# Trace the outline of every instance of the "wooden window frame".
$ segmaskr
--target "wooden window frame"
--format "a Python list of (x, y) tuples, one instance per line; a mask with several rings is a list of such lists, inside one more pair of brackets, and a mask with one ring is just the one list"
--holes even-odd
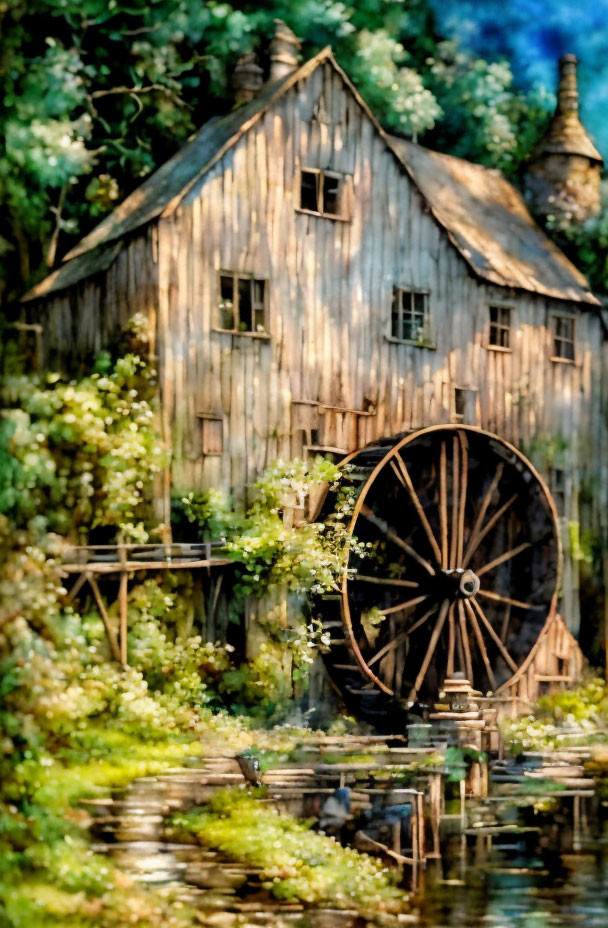
[[(217, 280), (217, 308), (219, 316), (218, 325), (214, 327), (215, 331), (237, 335), (269, 339), (270, 335), (268, 331), (268, 301), (269, 283), (268, 279), (253, 273), (223, 269), (219, 269)], [(252, 312), (252, 325), (255, 325), (256, 312), (263, 312), (263, 325), (262, 329), (254, 328), (240, 328), (239, 303), (239, 284), (244, 281), (250, 283), (250, 297)], [(223, 324), (222, 278), (232, 278), (233, 299), (232, 303), (233, 321), (233, 328), (226, 328)], [(263, 284), (263, 303), (255, 302), (255, 284)]]
[[(388, 341), (399, 344), (411, 345), (420, 348), (436, 348), (431, 336), (431, 325), (430, 290), (411, 287), (394, 286), (392, 295), (390, 325), (390, 332), (386, 337)], [(407, 313), (410, 317), (410, 324), (415, 324), (414, 320), (418, 313), (413, 302), (416, 296), (422, 296), (424, 300), (424, 306), (422, 314), (423, 323), (420, 330), (419, 338), (413, 339), (403, 337), (404, 320)], [(399, 300), (399, 317), (398, 328), (401, 334), (394, 334), (393, 323), (395, 315), (395, 302)], [(403, 299), (407, 294), (410, 298), (410, 307), (407, 311), (403, 304)]]
[[(327, 169), (316, 168), (307, 166), (302, 166), (299, 171), (298, 202), (297, 211), (304, 214), (340, 221), (350, 221), (350, 197), (351, 175)], [(302, 183), (304, 174), (311, 174), (317, 177), (317, 210), (312, 210), (302, 206)], [(339, 181), (338, 195), (339, 211), (336, 213), (324, 211), (324, 183), (320, 183), (319, 179), (323, 180), (327, 177)]]
[[(551, 313), (551, 361), (557, 363), (576, 364), (576, 354), (577, 318), (573, 313)], [(566, 321), (572, 324), (572, 337), (568, 338), (557, 334), (557, 326), (559, 321)], [(572, 346), (572, 357), (567, 357), (557, 353), (556, 352), (557, 343)]]
[[(478, 388), (474, 386), (466, 386), (455, 384), (452, 389), (450, 419), (451, 423), (460, 424), (477, 425), (479, 420), (478, 409)], [(462, 409), (458, 410), (459, 400), (462, 401)], [(473, 410), (474, 415), (470, 415)]]
[[(197, 417), (201, 423), (201, 452), (203, 456), (210, 457), (221, 457), (224, 452), (224, 422), (223, 415), (211, 412), (203, 411), (197, 413)], [(213, 425), (219, 425), (219, 442), (213, 441), (211, 434), (207, 434)], [(219, 444), (219, 450), (214, 449), (213, 446)]]
[[(489, 321), (488, 322), (488, 335), (486, 347), (489, 350), (508, 353), (512, 352), (511, 338), (513, 330), (513, 316), (515, 308), (512, 304), (493, 301), (488, 304)], [(496, 337), (500, 337), (500, 333), (506, 333), (507, 341), (506, 345), (501, 344), (497, 341), (492, 341), (494, 331)], [(500, 315), (505, 312), (508, 313), (508, 323), (503, 322)], [(498, 311), (498, 320), (492, 321), (492, 310)]]

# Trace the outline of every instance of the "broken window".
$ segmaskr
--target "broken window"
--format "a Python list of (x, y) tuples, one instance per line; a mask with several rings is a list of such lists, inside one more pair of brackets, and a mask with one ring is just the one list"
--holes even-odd
[(301, 169), (300, 202), (300, 209), (325, 216), (342, 218), (346, 218), (345, 177), (338, 173), (309, 168)]
[(220, 273), (219, 328), (230, 331), (262, 333), (267, 329), (266, 317), (267, 281), (257, 278), (252, 275), (224, 271)]
[(489, 310), (490, 319), (489, 338), (489, 346), (496, 347), (507, 349), (511, 348), (510, 340), (511, 330), (512, 307), (497, 305), (490, 305)]
[(429, 312), (427, 292), (410, 290), (394, 287), (391, 320), (391, 336), (399, 340), (421, 345), (428, 337)]
[(553, 351), (552, 360), (575, 361), (575, 320), (574, 316), (556, 315), (553, 318)]

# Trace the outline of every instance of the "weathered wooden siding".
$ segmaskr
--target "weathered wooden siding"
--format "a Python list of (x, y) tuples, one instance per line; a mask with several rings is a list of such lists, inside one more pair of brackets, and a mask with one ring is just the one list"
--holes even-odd
[(154, 352), (158, 303), (158, 274), (157, 227), (152, 226), (125, 243), (109, 269), (54, 297), (38, 303), (28, 304), (29, 321), (41, 323), (44, 330), (43, 347), (43, 361), (46, 367), (74, 365), (94, 354), (109, 343), (134, 315), (141, 314), (149, 320), (152, 346)]
[[(225, 486), (241, 492), (271, 460), (303, 454), (314, 428), (322, 445), (349, 450), (375, 437), (454, 419), (454, 388), (467, 390), (466, 420), (500, 434), (526, 451), (547, 476), (551, 464), (566, 474), (565, 547), (569, 547), (568, 521), (579, 521), (578, 491), (583, 484), (597, 487), (606, 465), (599, 368), (601, 331), (595, 312), (523, 292), (509, 292), (477, 282), (427, 211), (420, 196), (333, 69), (327, 65), (290, 93), (214, 167), (173, 216), (160, 222), (161, 277), (170, 283), (160, 294), (167, 302), (162, 386), (174, 436), (174, 483), (189, 487)], [(218, 269), (249, 272), (269, 281), (268, 337), (217, 332)], [(299, 167), (319, 167), (352, 175), (352, 214), (349, 222), (299, 213)], [(388, 339), (393, 285), (429, 290), (434, 349), (398, 344)], [(552, 362), (551, 314), (564, 311), (577, 313), (577, 363)], [(488, 349), (489, 303), (497, 300), (514, 306), (511, 353)], [(224, 455), (203, 456), (199, 411), (224, 417)], [(577, 563), (566, 558), (564, 611), (575, 628), (578, 622)]]
[[(173, 484), (178, 488), (223, 487), (241, 493), (271, 460), (303, 455), (306, 445), (318, 444), (348, 451), (377, 437), (454, 419), (454, 389), (467, 390), (465, 420), (496, 432), (523, 449), (546, 476), (551, 465), (565, 473), (564, 538), (568, 549), (568, 521), (579, 521), (597, 528), (606, 509), (607, 461), (600, 364), (601, 326), (593, 310), (523, 292), (509, 292), (477, 281), (425, 207), (423, 199), (333, 67), (326, 63), (285, 95), (192, 189), (177, 211), (125, 246), (106, 276), (51, 304), (46, 314), (53, 340), (65, 343), (77, 354), (100, 345), (132, 312), (144, 312), (156, 319), (164, 425), (173, 447)], [(267, 335), (218, 332), (218, 270), (249, 272), (269, 281)], [(329, 169), (352, 176), (351, 216), (348, 222), (298, 212), (300, 166)], [(396, 343), (389, 338), (392, 291), (394, 285), (429, 291), (434, 349)], [(563, 311), (577, 314), (577, 359), (575, 364), (551, 362), (551, 313)], [(514, 307), (511, 353), (488, 349), (488, 304), (496, 299)], [(573, 629), (578, 625), (577, 562), (566, 558), (564, 614)], [(200, 413), (222, 417), (223, 454), (204, 454)], [(590, 499), (579, 513), (580, 488), (591, 489)]]

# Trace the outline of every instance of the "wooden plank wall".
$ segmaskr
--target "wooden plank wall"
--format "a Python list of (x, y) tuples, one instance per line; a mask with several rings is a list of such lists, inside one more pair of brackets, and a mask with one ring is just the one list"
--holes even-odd
[(88, 359), (111, 341), (135, 314), (140, 314), (149, 319), (153, 351), (155, 351), (156, 319), (158, 303), (157, 246), (157, 226), (151, 226), (126, 242), (108, 270), (79, 284), (51, 299), (28, 306), (28, 321), (42, 323), (45, 335), (42, 342), (44, 368), (74, 366), (81, 360)]
[[(49, 315), (54, 339), (65, 339), (74, 351), (103, 341), (108, 331), (135, 310), (158, 314), (158, 343), (164, 423), (173, 445), (173, 483), (178, 489), (220, 487), (242, 493), (270, 461), (302, 455), (314, 429), (320, 442), (350, 450), (378, 436), (454, 420), (454, 388), (467, 389), (466, 420), (500, 434), (528, 453), (546, 477), (551, 462), (569, 474), (564, 524), (578, 516), (577, 492), (583, 484), (594, 489), (581, 519), (597, 526), (607, 508), (608, 461), (601, 384), (600, 323), (592, 311), (522, 292), (510, 292), (478, 282), (431, 217), (421, 197), (332, 67), (326, 64), (290, 92), (226, 153), (172, 215), (158, 222), (158, 267), (152, 232), (128, 242), (105, 278), (51, 304)], [(220, 268), (254, 274), (269, 281), (268, 337), (218, 332), (218, 272)], [(350, 222), (299, 213), (299, 167), (328, 168), (352, 177)], [(422, 348), (389, 341), (392, 290), (394, 285), (429, 291), (435, 348)], [(577, 312), (577, 363), (551, 362), (551, 314), (556, 311)], [(496, 299), (515, 307), (512, 352), (488, 350), (488, 304)], [(223, 418), (223, 454), (204, 455), (200, 413)], [(566, 567), (564, 612), (573, 628), (578, 624), (577, 565), (571, 559)]]

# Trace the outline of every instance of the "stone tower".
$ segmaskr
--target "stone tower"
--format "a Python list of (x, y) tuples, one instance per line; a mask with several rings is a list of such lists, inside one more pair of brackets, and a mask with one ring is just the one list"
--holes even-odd
[(562, 57), (559, 62), (558, 100), (555, 112), (545, 135), (528, 165), (525, 178), (526, 197), (533, 211), (545, 217), (553, 216), (557, 220), (570, 220), (581, 222), (598, 211), (600, 203), (600, 175), (603, 159), (580, 121), (578, 109), (577, 58), (570, 54)]

